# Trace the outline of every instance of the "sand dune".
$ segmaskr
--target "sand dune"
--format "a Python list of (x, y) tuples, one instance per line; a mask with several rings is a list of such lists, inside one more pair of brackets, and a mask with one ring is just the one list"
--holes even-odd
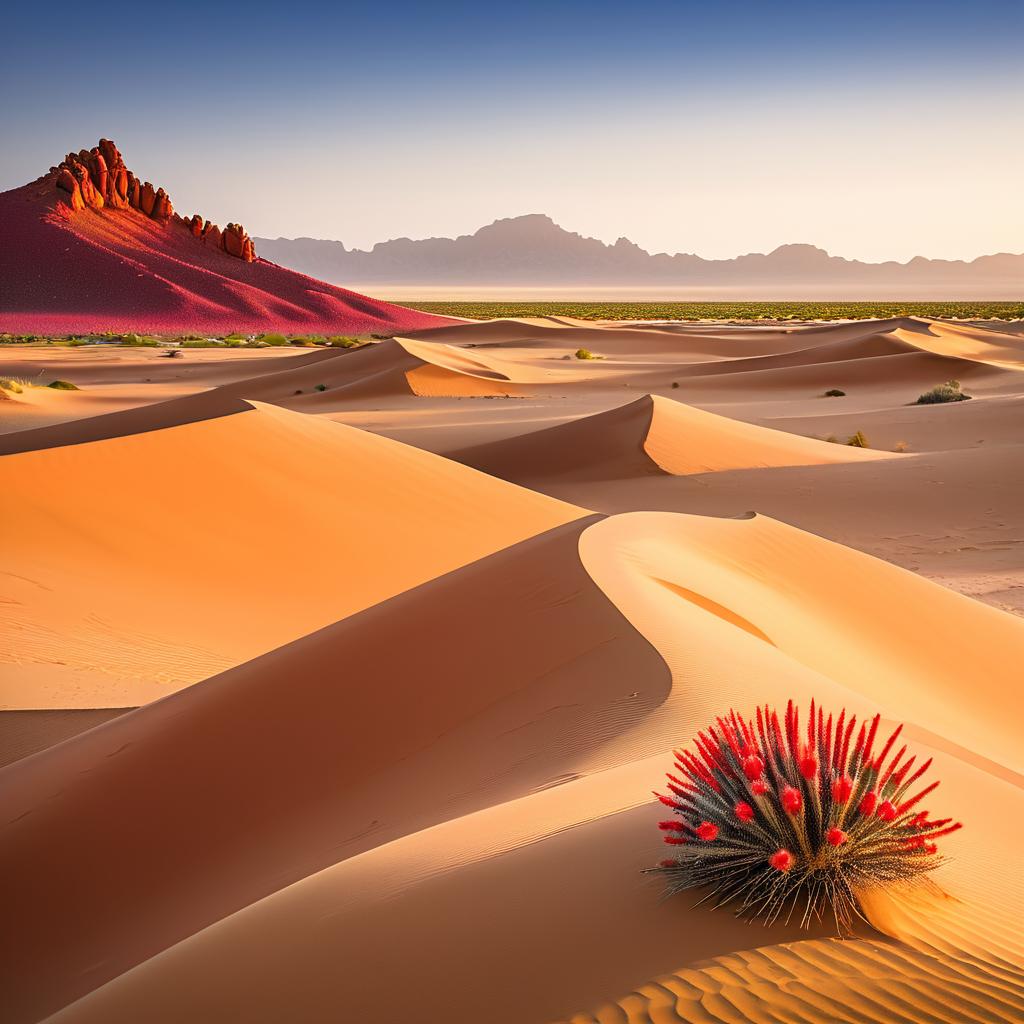
[[(670, 683), (661, 661), (590, 581), (576, 553), (582, 523), (567, 525), (426, 584), (252, 662), (160, 701), (5, 771), (2, 859), (16, 871), (20, 885), (4, 899), (9, 912), (20, 920), (17, 943), (3, 950), (12, 999), (25, 1008), (79, 994), (181, 937), (317, 869), (430, 824), (570, 778), (575, 762), (664, 699)], [(112, 907), (105, 891), (86, 882), (97, 870), (117, 876), (121, 899)], [(43, 893), (64, 919), (57, 932), (34, 914)], [(58, 777), (72, 782), (43, 807), (38, 799)], [(55, 869), (70, 841), (79, 849), (74, 862)], [(176, 836), (201, 833), (206, 839), (183, 850)]]
[[(766, 519), (718, 520), (637, 513), (599, 521), (579, 534), (580, 559), (591, 579), (659, 653), (672, 675), (671, 691), (664, 692), (657, 659), (627, 676), (640, 697), (595, 735), (586, 720), (602, 702), (590, 673), (563, 672), (556, 698), (528, 645), (514, 644), (502, 669), (531, 684), (527, 702), (499, 700), (483, 718), (457, 689), (466, 677), (448, 670), (438, 675), (436, 697), (467, 715), (468, 731), (447, 730), (431, 744), (429, 758), (404, 762), (379, 790), (351, 776), (334, 818), (357, 824), (343, 809), (363, 794), (378, 824), (388, 821), (387, 793), (408, 811), (404, 777), (425, 791), (465, 765), (469, 750), (485, 751), (493, 790), (479, 811), (449, 804), (447, 822), (395, 839), (382, 827), (365, 849), (198, 933), (66, 1009), (59, 1021), (128, 1021), (146, 1009), (152, 1020), (216, 1019), (230, 1006), (252, 1021), (279, 1021), (299, 990), (306, 1020), (327, 1020), (342, 1007), (355, 1019), (402, 1020), (408, 1008), (382, 999), (397, 961), (422, 1017), (455, 1021), (551, 1019), (620, 994), (689, 960), (718, 956), (742, 967), (731, 982), (736, 999), (757, 993), (779, 1007), (789, 998), (779, 970), (808, 960), (829, 976), (843, 963), (873, 965), (857, 986), (867, 1007), (886, 987), (900, 986), (908, 1006), (929, 1006), (938, 952), (922, 952), (884, 903), (871, 915), (898, 943), (883, 947), (869, 937), (839, 948), (819, 937), (786, 947), (798, 934), (783, 927), (753, 929), (683, 898), (666, 904), (638, 871), (657, 856), (649, 789), (673, 743), (727, 703), (812, 695), (859, 710), (877, 707), (967, 745), (986, 735), (986, 750), (998, 758), (1008, 753), (1011, 663), (976, 663), (983, 650), (1021, 650), (1024, 625), (898, 570)], [(12, 836), (16, 859), (46, 878), (45, 850), (58, 844), (47, 821), (67, 827), (75, 807), (78, 844), (101, 799), (117, 806), (147, 752), (133, 744), (101, 773), (61, 772), (82, 779), (59, 807)], [(172, 734), (215, 712), (227, 716), (231, 675), (198, 686), (64, 746), (60, 758), (96, 765), (147, 718), (162, 713)], [(1022, 807), (1020, 790), (972, 763), (957, 741), (934, 753), (969, 824), (990, 808)], [(991, 856), (1006, 856), (1015, 837), (978, 828), (957, 845), (957, 863), (939, 874), (941, 883), (991, 909), (996, 890), (970, 880)], [(988, 945), (989, 978), (970, 975), (983, 1007), (1016, 1006), (1020, 1001), (1020, 972), (999, 967), (1002, 954)], [(83, 868), (100, 855), (157, 870), (125, 833), (88, 839)], [(942, 649), (890, 629), (895, 608), (913, 607), (929, 637), (944, 636)], [(196, 796), (171, 798), (182, 777), (175, 770), (149, 813), (195, 814)], [(478, 645), (519, 633), (522, 623), (494, 615), (488, 632), (469, 619), (466, 634)], [(300, 730), (317, 768), (305, 783), (322, 793), (339, 774), (325, 767), (306, 726)], [(24, 795), (45, 784), (53, 765), (26, 763), (12, 791)], [(545, 765), (563, 784), (537, 790), (532, 743), (560, 758)], [(950, 687), (970, 669), (986, 690), (947, 709)], [(310, 670), (282, 673), (279, 667), (255, 692), (249, 672), (243, 700), (279, 689), (279, 678), (315, 679)], [(333, 630), (269, 657), (315, 657), (313, 642), (338, 651)], [(544, 738), (532, 733), (545, 701), (568, 710)], [(843, 971), (820, 995), (820, 1009), (841, 1005), (850, 990)], [(836, 577), (851, 581), (848, 602), (823, 608), (822, 593)], [(94, 920), (80, 902), (91, 897), (68, 880), (75, 922)], [(122, 927), (121, 943), (158, 900), (133, 900), (133, 919)], [(383, 606), (336, 626), (338, 637), (388, 610)], [(682, 974), (691, 985), (712, 985), (717, 972), (712, 967)], [(242, 785), (225, 781), (235, 805), (249, 787), (264, 792), (258, 777)], [(1020, 885), (1003, 892), (1003, 914), (1021, 905)], [(248, 864), (288, 855), (256, 844)], [(91, 934), (88, 949), (111, 956), (111, 938)], [(502, 998), (511, 964), (531, 984), (512, 986)], [(611, 650), (630, 659), (622, 645), (635, 642), (619, 630)], [(962, 930), (957, 948), (966, 957), (973, 939)], [(149, 726), (158, 743), (172, 749), (172, 737)], [(531, 543), (524, 549), (542, 561), (552, 556)], [(758, 588), (771, 588), (772, 602), (756, 598)], [(460, 963), (457, 985), (444, 967)], [(870, 660), (858, 672), (852, 661), (862, 653)], [(468, 581), (475, 566), (453, 575)], [(109, 810), (100, 820), (124, 821)]]
[(895, 457), (881, 453), (832, 444), (763, 428), (722, 417), (663, 398), (649, 395), (620, 408), (528, 434), (448, 454), (453, 459), (507, 480), (534, 480), (556, 476), (560, 481), (625, 479), (659, 473), (682, 475), (771, 466), (817, 465)]
[[(6, 562), (3, 658), (20, 670), (6, 673), (1, 699), (7, 707), (126, 707), (154, 699), (495, 550), (582, 514), (570, 506), (502, 484), (443, 460), (346, 427), (264, 405), (247, 412), (105, 440), (8, 456), (1, 461), (4, 533), (19, 540)], [(203, 601), (189, 598), (199, 587)]]
[[(1024, 914), (1024, 889), (1016, 873), (1024, 799), (1017, 667), (1024, 658), (1024, 622), (923, 578), (1012, 590), (1020, 583), (1018, 334), (981, 327), (909, 320), (823, 325), (593, 325), (563, 319), (460, 326), (352, 350), (244, 358), (254, 372), (221, 352), (182, 381), (133, 353), (94, 359), (95, 389), (149, 386), (173, 400), (2, 438), (3, 533), (19, 540), (5, 560), (3, 682), (22, 711), (0, 721), (18, 759), (0, 770), (0, 893), (8, 926), (0, 937), (0, 985), (11, 1024), (333, 1021), (568, 1022), (1001, 1021), (1024, 1016), (1024, 962), (1015, 924)], [(643, 870), (660, 856), (652, 797), (670, 751), (724, 709), (792, 697), (906, 722), (905, 736), (943, 779), (933, 809), (964, 819), (930, 890), (865, 894), (870, 925), (843, 943), (827, 928), (753, 927), (696, 904), (699, 894), (666, 901)], [(877, 445), (907, 431), (910, 456), (825, 444), (807, 436), (863, 429)], [(961, 376), (976, 400), (955, 406), (911, 407), (918, 388)], [(348, 418), (481, 466), (485, 473), (334, 422)], [(566, 361), (585, 333), (601, 361)], [(825, 382), (854, 381), (846, 399), (821, 398)], [(113, 719), (74, 736), (81, 714)], [(517, 391), (516, 402), (464, 401)]]

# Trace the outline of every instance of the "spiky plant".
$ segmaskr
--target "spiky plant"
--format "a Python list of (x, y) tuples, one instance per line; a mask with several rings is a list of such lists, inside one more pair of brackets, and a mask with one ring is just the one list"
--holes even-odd
[(652, 870), (665, 874), (668, 894), (705, 886), (718, 907), (733, 902), (738, 915), (774, 921), (785, 913), (787, 921), (798, 907), (803, 927), (831, 912), (840, 930), (847, 933), (859, 912), (857, 888), (902, 881), (929, 871), (939, 863), (936, 841), (962, 827), (948, 818), (932, 821), (920, 804), (938, 785), (937, 780), (912, 793), (931, 765), (931, 758), (917, 768), (905, 745), (894, 751), (902, 726), (875, 752), (880, 715), (856, 729), (856, 718), (843, 710), (835, 721), (812, 701), (806, 728), (801, 732), (799, 711), (790, 700), (782, 723), (774, 708), (760, 706), (751, 722), (732, 711), (696, 737), (693, 750), (674, 751), (676, 773), (667, 773), (669, 795), (654, 794), (676, 814), (658, 825), (675, 855)]

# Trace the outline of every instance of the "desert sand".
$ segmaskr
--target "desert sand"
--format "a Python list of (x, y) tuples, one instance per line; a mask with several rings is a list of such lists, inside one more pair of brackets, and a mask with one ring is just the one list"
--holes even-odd
[[(4, 346), (0, 377), (69, 379), (82, 390), (11, 394), (0, 405), (0, 488), (5, 546), (0, 612), (0, 874), (5, 921), (0, 954), (6, 1021), (73, 1024), (368, 1021), (543, 1022), (1008, 1021), (1024, 1019), (1024, 892), (1018, 868), (1024, 805), (1020, 678), (1024, 654), (1024, 342), (1018, 330), (916, 319), (770, 326), (587, 323), (549, 318), (448, 325), (346, 351), (189, 351), (173, 361), (148, 350)], [(660, 859), (655, 789), (677, 748), (726, 708), (809, 699), (898, 723), (943, 780), (933, 806), (964, 821), (931, 885), (864, 892), (865, 922), (847, 939), (826, 924), (753, 926), (687, 895), (667, 900), (643, 869)], [(972, 401), (917, 407), (919, 393), (955, 377)], [(841, 444), (861, 430), (870, 448)]]

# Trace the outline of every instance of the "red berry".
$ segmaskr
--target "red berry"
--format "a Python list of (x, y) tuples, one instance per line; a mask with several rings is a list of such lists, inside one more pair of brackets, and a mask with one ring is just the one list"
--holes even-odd
[(769, 785), (762, 779), (757, 779), (752, 782), (751, 787), (752, 792), (757, 796), (765, 796), (769, 791)]
[(794, 863), (794, 857), (787, 849), (779, 849), (769, 857), (769, 863), (772, 868), (782, 872), (786, 872), (791, 869)]
[(696, 834), (701, 840), (710, 842), (716, 839), (719, 831), (718, 826), (710, 822), (706, 821), (700, 824), (696, 830)]
[(809, 754), (800, 759), (799, 766), (800, 773), (805, 779), (810, 780), (816, 777), (818, 772), (818, 762), (815, 756)]
[(869, 816), (873, 813), (877, 802), (877, 794), (873, 791), (869, 791), (863, 797), (859, 805), (859, 810), (862, 815)]
[(791, 786), (785, 786), (781, 795), (781, 802), (784, 809), (787, 813), (795, 815), (800, 812), (802, 805), (802, 797), (799, 790)]
[(844, 804), (848, 802), (852, 794), (853, 788), (853, 783), (849, 776), (844, 775), (833, 782), (831, 791), (833, 800), (838, 803)]
[(828, 830), (826, 837), (828, 843), (834, 847), (838, 847), (847, 841), (847, 834), (842, 830), (837, 827), (833, 827)]
[(890, 801), (886, 800), (879, 804), (875, 813), (879, 819), (889, 822), (894, 820), (897, 815), (896, 809)]
[(751, 821), (754, 817), (754, 813), (753, 809), (748, 803), (741, 801), (736, 804), (734, 808), (734, 812), (738, 820), (745, 822)]
[(746, 757), (743, 762), (743, 767), (744, 773), (749, 781), (753, 781), (758, 779), (762, 776), (764, 769), (764, 762), (757, 754), (751, 754)]

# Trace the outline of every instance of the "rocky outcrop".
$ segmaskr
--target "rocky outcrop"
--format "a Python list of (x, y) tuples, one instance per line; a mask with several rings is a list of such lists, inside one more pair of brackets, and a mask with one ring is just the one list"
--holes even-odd
[(241, 226), (231, 222), (223, 231), (197, 214), (186, 220), (175, 214), (170, 198), (163, 188), (155, 187), (149, 182), (141, 182), (125, 165), (119, 150), (111, 140), (101, 139), (93, 149), (68, 154), (59, 166), (49, 169), (60, 199), (74, 211), (90, 208), (135, 209), (155, 221), (185, 228), (198, 240), (246, 262), (255, 261), (255, 250), (252, 240)]

